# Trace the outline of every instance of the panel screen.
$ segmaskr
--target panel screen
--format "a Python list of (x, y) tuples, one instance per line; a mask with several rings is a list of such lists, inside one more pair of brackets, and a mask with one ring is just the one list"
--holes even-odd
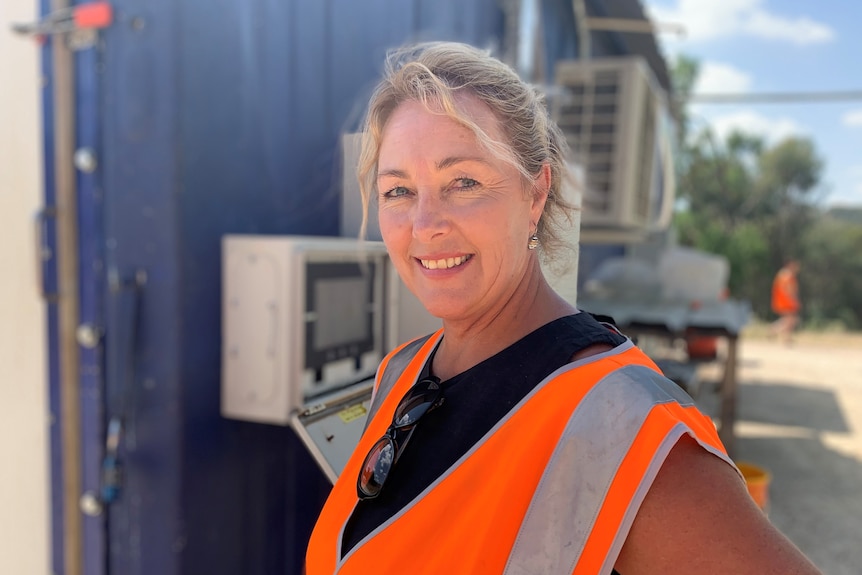
[(326, 363), (346, 358), (358, 358), (363, 354), (374, 349), (374, 278), (377, 271), (374, 261), (360, 263), (346, 262), (307, 263), (306, 271), (306, 368), (319, 369)]
[(330, 279), (320, 279), (315, 283), (314, 290), (316, 305), (316, 317), (314, 335), (314, 350), (322, 350), (363, 340), (367, 337), (368, 325), (368, 307), (370, 287), (366, 277), (343, 277)]

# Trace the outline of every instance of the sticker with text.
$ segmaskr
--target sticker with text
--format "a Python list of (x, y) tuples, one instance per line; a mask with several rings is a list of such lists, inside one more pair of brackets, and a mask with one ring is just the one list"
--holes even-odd
[(365, 407), (361, 404), (356, 404), (346, 408), (339, 413), (339, 417), (341, 418), (344, 423), (349, 423), (366, 415), (367, 411)]

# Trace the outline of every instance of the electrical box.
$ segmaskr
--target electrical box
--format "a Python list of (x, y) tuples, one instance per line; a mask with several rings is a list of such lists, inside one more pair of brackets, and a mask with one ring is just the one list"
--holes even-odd
[(229, 236), (223, 237), (223, 338), (222, 361), (222, 414), (228, 417), (278, 424), (289, 424), (291, 412), (302, 408), (318, 397), (373, 377), (379, 362), (385, 353), (384, 330), (387, 254), (382, 244), (345, 239), (287, 236)]

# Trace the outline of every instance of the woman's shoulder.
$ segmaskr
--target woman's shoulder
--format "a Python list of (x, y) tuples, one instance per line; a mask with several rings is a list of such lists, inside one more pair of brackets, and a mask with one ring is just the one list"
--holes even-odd
[(534, 345), (546, 345), (549, 339), (572, 348), (571, 359), (575, 356), (586, 357), (605, 350), (611, 349), (627, 341), (626, 337), (619, 332), (612, 324), (587, 312), (581, 312), (564, 316), (550, 322), (529, 336), (534, 340)]
[(640, 508), (616, 564), (620, 573), (643, 573), (694, 572), (748, 574), (817, 574), (817, 570), (770, 522), (749, 496), (744, 483), (736, 469), (726, 461), (705, 450), (689, 436), (683, 436), (667, 457)]

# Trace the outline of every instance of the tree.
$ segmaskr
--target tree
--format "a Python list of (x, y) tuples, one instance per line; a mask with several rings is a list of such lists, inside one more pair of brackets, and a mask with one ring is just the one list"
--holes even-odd
[(682, 203), (674, 221), (680, 242), (707, 251), (724, 255), (730, 263), (730, 291), (737, 297), (750, 301), (756, 314), (765, 317), (769, 315), (770, 286), (774, 273), (788, 258), (800, 258), (806, 250), (804, 243), (808, 231), (819, 217), (820, 181), (823, 164), (812, 141), (806, 138), (788, 138), (770, 147), (756, 135), (734, 132), (721, 142), (708, 127), (694, 134), (685, 99), (696, 81), (698, 66), (691, 58), (680, 57), (674, 68), (675, 87), (681, 99), (676, 106), (678, 123), (678, 195)]
[(758, 197), (761, 211), (758, 215), (763, 224), (773, 256), (772, 263), (778, 268), (790, 259), (799, 258), (803, 250), (802, 245), (804, 235), (820, 215), (817, 205), (820, 200), (818, 184), (824, 163), (816, 154), (813, 142), (807, 139), (791, 138), (764, 152), (759, 161), (759, 178), (753, 193)]
[(862, 329), (862, 248), (862, 224), (824, 215), (809, 228), (803, 240), (803, 251), (801, 257), (804, 268), (800, 275), (801, 289), (804, 296), (805, 314), (813, 325), (826, 325), (835, 322), (852, 329)]

